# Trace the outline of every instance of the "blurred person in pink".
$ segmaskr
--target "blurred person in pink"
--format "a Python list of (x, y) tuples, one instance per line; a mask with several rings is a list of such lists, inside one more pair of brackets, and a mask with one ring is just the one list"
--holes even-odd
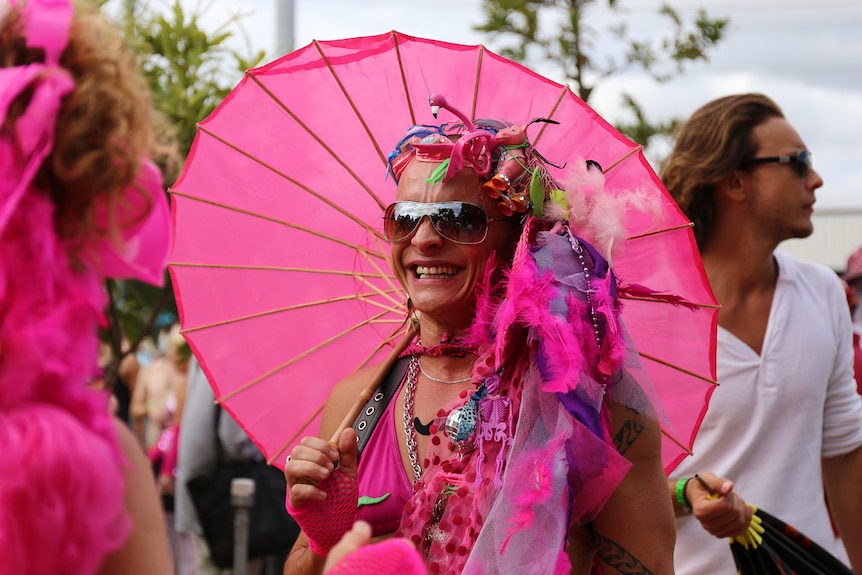
[(155, 119), (146, 82), (137, 69), (135, 57), (114, 26), (89, 5), (57, 0), (32, 0), (26, 3), (12, 2), (0, 10), (0, 326), (0, 477), (0, 572), (28, 575), (146, 575), (171, 573), (165, 530), (149, 462), (128, 427), (109, 413), (109, 394), (87, 386), (99, 373), (97, 327), (104, 322), (104, 278), (111, 277), (160, 281), (169, 241), (165, 198), (160, 174), (149, 159), (167, 152), (154, 133)]
[[(671, 476), (668, 487), (677, 515), (676, 572), (682, 575), (738, 573), (726, 537), (743, 535), (751, 518), (751, 505), (759, 506), (797, 528), (834, 555), (848, 560), (832, 530), (824, 497), (824, 482), (852, 567), (862, 571), (862, 402), (854, 385), (851, 328), (845, 294), (835, 273), (825, 266), (799, 260), (775, 248), (787, 238), (806, 238), (813, 232), (812, 216), (816, 190), (824, 184), (802, 139), (773, 100), (757, 93), (721, 97), (700, 107), (681, 127), (660, 176), (694, 226), (694, 232), (712, 289), (722, 307), (718, 317), (717, 373), (719, 382), (693, 446), (694, 455), (684, 460)], [(720, 495), (716, 499), (698, 482), (690, 479), (698, 473)]]
[(161, 331), (159, 339), (160, 343), (158, 354), (138, 370), (129, 410), (133, 430), (149, 454), (157, 449), (164, 433), (173, 426), (177, 425), (181, 417), (181, 402), (184, 395), (188, 377), (188, 360), (190, 353), (183, 337), (180, 333), (178, 324), (174, 324)]
[(847, 294), (847, 299), (853, 321), (853, 341), (855, 358), (854, 363), (854, 371), (856, 378), (858, 392), (862, 395), (862, 348), (860, 344), (862, 340), (862, 318), (857, 317), (860, 312), (859, 299), (862, 294), (862, 248), (858, 248), (849, 256), (844, 274), (842, 276)]
[[(860, 333), (855, 328), (852, 335), (853, 339), (854, 365), (854, 376), (856, 380), (858, 393), (862, 394), (862, 347), (860, 347)], [(856, 290), (842, 277), (842, 284), (844, 288), (851, 317), (854, 317), (859, 304)]]
[(176, 467), (180, 426), (187, 390), (189, 360), (191, 353), (182, 335), (178, 324), (172, 324), (160, 332), (160, 353), (139, 370), (131, 400), (130, 411), (134, 432), (142, 443), (151, 463), (157, 481), (169, 536), (170, 548), (175, 561), (179, 554), (179, 537), (174, 528), (174, 503)]

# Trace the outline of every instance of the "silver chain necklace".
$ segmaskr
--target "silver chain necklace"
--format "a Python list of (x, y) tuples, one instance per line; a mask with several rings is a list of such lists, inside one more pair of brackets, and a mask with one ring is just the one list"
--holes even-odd
[(416, 435), (412, 422), (414, 414), (414, 399), (418, 378), (417, 365), (421, 371), (421, 366), (417, 355), (413, 355), (410, 360), (408, 367), (408, 373), (404, 398), (404, 410), (403, 421), (409, 460), (414, 474), (414, 484), (420, 480), (422, 471), (418, 461), (418, 457), (416, 449)]
[(455, 380), (445, 380), (431, 376), (424, 369), (421, 364), (421, 362), (417, 357), (417, 363), (419, 370), (423, 375), (425, 377), (431, 381), (439, 383), (445, 385), (452, 385), (460, 383), (464, 383), (472, 380), (472, 375), (467, 377)]

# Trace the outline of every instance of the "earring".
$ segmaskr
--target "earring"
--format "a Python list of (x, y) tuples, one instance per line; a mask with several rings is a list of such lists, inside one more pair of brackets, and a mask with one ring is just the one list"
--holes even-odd
[(406, 303), (406, 317), (410, 322), (413, 329), (418, 333), (419, 319), (411, 300), (408, 296)]

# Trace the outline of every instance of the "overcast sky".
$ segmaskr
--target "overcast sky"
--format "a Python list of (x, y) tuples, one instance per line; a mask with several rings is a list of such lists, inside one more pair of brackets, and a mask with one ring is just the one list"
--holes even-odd
[[(722, 95), (750, 91), (763, 92), (775, 99), (813, 153), (816, 167), (825, 180), (815, 208), (862, 208), (862, 5), (862, 0), (669, 0), (689, 20), (701, 6), (713, 17), (727, 17), (731, 21), (724, 40), (712, 51), (710, 63), (691, 65), (684, 76), (665, 84), (657, 84), (643, 74), (633, 71), (608, 78), (600, 83), (589, 103), (610, 122), (626, 119), (620, 103), (622, 91), (634, 94), (651, 121), (684, 118), (705, 102)], [(468, 44), (482, 43), (494, 51), (495, 41), (472, 30), (482, 19), (481, 0), (294, 0), (295, 47), (302, 47), (314, 39), (325, 40), (377, 34), (394, 29), (412, 35)], [(277, 58), (277, 0), (181, 0), (191, 8), (205, 6), (205, 27), (215, 27), (237, 12), (244, 14), (241, 22), (253, 48), (266, 50), (268, 61)], [(599, 3), (590, 7), (589, 24), (596, 28), (599, 45), (614, 51), (606, 27), (625, 19), (634, 36), (645, 39), (659, 35), (663, 21), (654, 16), (659, 0), (620, 0), (628, 14), (611, 13)], [(529, 63), (539, 71), (554, 78), (555, 71), (537, 63)], [(652, 147), (651, 158), (659, 157), (667, 150), (660, 144)]]

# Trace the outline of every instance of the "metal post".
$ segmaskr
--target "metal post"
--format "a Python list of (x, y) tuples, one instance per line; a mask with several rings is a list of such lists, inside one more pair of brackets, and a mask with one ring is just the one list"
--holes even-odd
[(231, 502), (234, 509), (234, 575), (246, 575), (248, 562), (248, 547), (250, 512), (254, 502), (255, 482), (249, 478), (236, 478), (231, 480)]
[(291, 52), (294, 48), (294, 0), (276, 0), (276, 17), (277, 35), (276, 56), (281, 56)]

